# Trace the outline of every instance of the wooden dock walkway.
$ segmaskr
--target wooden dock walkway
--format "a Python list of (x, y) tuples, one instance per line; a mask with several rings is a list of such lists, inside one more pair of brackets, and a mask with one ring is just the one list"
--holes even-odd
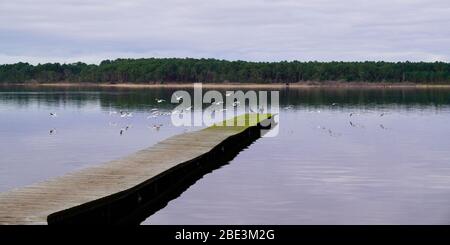
[(74, 223), (101, 223), (108, 224), (127, 223), (125, 217), (142, 211), (146, 206), (156, 204), (161, 197), (177, 187), (181, 180), (197, 169), (214, 160), (229, 149), (238, 147), (247, 139), (260, 137), (261, 122), (267, 126), (267, 120), (271, 120), (270, 115), (260, 115), (257, 124), (241, 126), (214, 126), (202, 130), (174, 136), (160, 142), (155, 145), (123, 158), (61, 176), (39, 183), (0, 194), (0, 224), (41, 224)]

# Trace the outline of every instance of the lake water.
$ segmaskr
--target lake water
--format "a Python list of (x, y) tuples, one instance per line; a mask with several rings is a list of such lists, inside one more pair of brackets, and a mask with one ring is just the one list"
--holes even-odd
[[(450, 89), (415, 89), (411, 88), (363, 89), (294, 89), (280, 90), (280, 134), (276, 137), (259, 139), (224, 166), (206, 175), (162, 209), (147, 219), (143, 224), (450, 224)], [(174, 89), (25, 88), (20, 87), (0, 87), (0, 191), (6, 191), (130, 154), (170, 136), (199, 128), (173, 127), (169, 115), (146, 119), (153, 107), (166, 112), (175, 107), (169, 103), (156, 103), (155, 98), (169, 99)], [(133, 112), (133, 116), (123, 118), (113, 113), (120, 110)], [(164, 124), (159, 130), (152, 129), (154, 124)], [(120, 135), (120, 130), (128, 125), (129, 129)], [(56, 113), (56, 118), (49, 114)]]

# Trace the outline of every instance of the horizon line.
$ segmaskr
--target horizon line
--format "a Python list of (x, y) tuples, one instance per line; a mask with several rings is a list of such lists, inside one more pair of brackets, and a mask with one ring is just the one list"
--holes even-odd
[(446, 61), (412, 61), (408, 60), (398, 61), (374, 60), (331, 60), (327, 61), (315, 60), (293, 60), (261, 61), (256, 61), (240, 59), (226, 59), (206, 57), (201, 58), (189, 57), (143, 57), (139, 58), (131, 57), (119, 57), (121, 58), (107, 59), (103, 59), (98, 62), (89, 62), (78, 60), (80, 61), (68, 62), (61, 62), (55, 61), (41, 62), (19, 61), (12, 63), (0, 63), (0, 65), (14, 65), (22, 63), (31, 65), (36, 66), (48, 64), (52, 64), (69, 65), (80, 63), (88, 65), (100, 65), (104, 62), (109, 61), (113, 62), (121, 60), (186, 60), (210, 60), (226, 62), (234, 62), (257, 63), (263, 64), (278, 63), (292, 63), (296, 62), (301, 63), (389, 63), (393, 64), (398, 63), (429, 63), (427, 64), (437, 63), (450, 64), (450, 62)]

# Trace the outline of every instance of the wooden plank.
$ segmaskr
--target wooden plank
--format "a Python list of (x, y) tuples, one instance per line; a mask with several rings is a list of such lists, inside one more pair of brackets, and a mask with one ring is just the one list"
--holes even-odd
[[(181, 164), (191, 161), (209, 152), (226, 140), (233, 136), (241, 134), (250, 127), (258, 126), (249, 124), (247, 119), (245, 126), (214, 126), (198, 131), (174, 136), (160, 142), (153, 146), (135, 153), (126, 157), (97, 166), (88, 168), (25, 187), (13, 190), (0, 194), (0, 224), (46, 224), (49, 215), (76, 207), (89, 204), (102, 199), (122, 193), (132, 194), (132, 189), (144, 183), (151, 184), (149, 181), (173, 169)], [(104, 203), (95, 205), (105, 205), (118, 200), (112, 198)], [(257, 121), (268, 120), (269, 115), (259, 117)]]

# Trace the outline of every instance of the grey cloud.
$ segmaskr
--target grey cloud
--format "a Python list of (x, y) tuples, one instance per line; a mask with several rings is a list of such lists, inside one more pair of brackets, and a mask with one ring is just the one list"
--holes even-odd
[(155, 1), (134, 0), (128, 1), (84, 0), (1, 0), (0, 5), (0, 63), (23, 61), (36, 62), (56, 61), (65, 62), (82, 61), (95, 63), (107, 58), (130, 57), (205, 57), (262, 61), (293, 60), (373, 60), (450, 61), (450, 27), (450, 2), (446, 0), (381, 0), (377, 1), (359, 0), (317, 0), (313, 1), (273, 0), (220, 1), (216, 0), (177, 0)]

